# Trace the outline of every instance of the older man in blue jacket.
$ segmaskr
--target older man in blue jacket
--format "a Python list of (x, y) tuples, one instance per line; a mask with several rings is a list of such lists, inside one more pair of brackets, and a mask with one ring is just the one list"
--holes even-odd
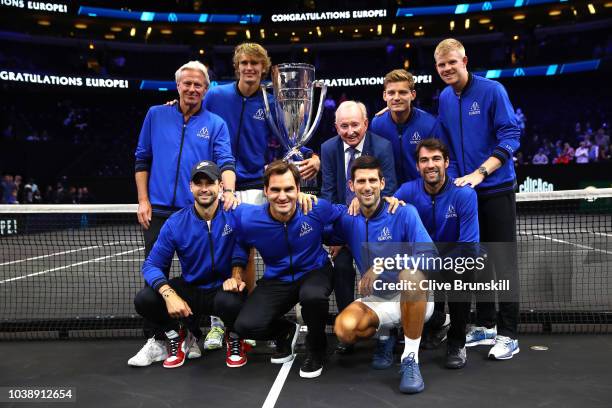
[(437, 46), (434, 53), (437, 71), (444, 82), (448, 85), (442, 92), (439, 99), (439, 122), (443, 138), (450, 149), (449, 176), (454, 177), (456, 186), (471, 186), (478, 193), (478, 208), (481, 242), (507, 242), (509, 249), (505, 254), (496, 253), (492, 247), (488, 254), (493, 261), (498, 279), (507, 279), (514, 290), (510, 298), (504, 295), (499, 301), (499, 313), (497, 317), (494, 303), (479, 303), (477, 307), (478, 323), (467, 335), (466, 346), (471, 347), (480, 344), (495, 344), (488, 354), (490, 358), (502, 360), (509, 359), (519, 352), (517, 329), (519, 313), (518, 292), (518, 274), (516, 252), (516, 209), (515, 198), (516, 178), (513, 162), (513, 154), (519, 148), (521, 131), (506, 91), (500, 83), (469, 73), (467, 69), (468, 60), (463, 45), (455, 39), (445, 39)]

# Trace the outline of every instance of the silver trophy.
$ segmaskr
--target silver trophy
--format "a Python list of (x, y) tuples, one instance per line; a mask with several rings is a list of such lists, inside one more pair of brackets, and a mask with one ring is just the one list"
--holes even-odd
[[(272, 83), (263, 87), (263, 94), (266, 118), (271, 129), (287, 151), (283, 160), (289, 162), (300, 161), (304, 159), (300, 149), (309, 141), (320, 122), (323, 111), (323, 104), (327, 89), (323, 81), (315, 81), (315, 67), (309, 64), (299, 63), (283, 63), (272, 67), (271, 71)], [(275, 99), (274, 105), (276, 120), (272, 117), (265, 87), (272, 86)], [(313, 123), (313, 103), (315, 87), (321, 87), (321, 92), (316, 116)]]

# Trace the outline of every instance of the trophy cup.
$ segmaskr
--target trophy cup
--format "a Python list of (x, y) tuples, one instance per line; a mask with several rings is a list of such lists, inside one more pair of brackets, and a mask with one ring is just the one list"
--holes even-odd
[[(323, 104), (327, 89), (322, 81), (315, 81), (315, 67), (309, 64), (299, 63), (283, 63), (272, 67), (271, 71), (272, 83), (263, 87), (263, 94), (265, 109), (265, 116), (272, 131), (287, 151), (283, 160), (289, 162), (300, 161), (304, 159), (300, 149), (309, 141), (320, 122), (323, 110)], [(268, 100), (266, 88), (272, 86), (275, 99), (274, 105), (276, 120), (272, 117)], [(321, 90), (317, 113), (313, 123), (313, 110), (314, 88), (319, 86)]]

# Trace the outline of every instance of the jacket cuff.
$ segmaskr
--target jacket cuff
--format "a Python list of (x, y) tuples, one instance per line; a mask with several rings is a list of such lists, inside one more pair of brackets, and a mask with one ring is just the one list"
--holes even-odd
[(218, 170), (220, 170), (220, 174), (227, 170), (234, 171), (232, 172), (236, 173), (235, 166), (236, 165), (232, 162), (230, 162), (225, 164)]
[(235, 267), (239, 267), (246, 268), (247, 264), (247, 262), (241, 259), (235, 259), (237, 260), (232, 260), (232, 268)]
[(509, 158), (509, 154), (506, 150), (502, 149), (504, 148), (496, 147), (493, 152), (492, 156), (495, 157), (501, 161), (502, 165), (504, 165)]
[(135, 165), (135, 172), (150, 171), (151, 163), (149, 160), (136, 160)]
[(165, 284), (169, 284), (168, 280), (164, 278), (160, 278), (152, 282), (152, 287), (157, 293), (159, 289), (159, 288), (163, 286)]

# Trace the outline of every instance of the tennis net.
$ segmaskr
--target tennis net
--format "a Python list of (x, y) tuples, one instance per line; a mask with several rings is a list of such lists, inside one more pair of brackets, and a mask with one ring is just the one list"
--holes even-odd
[[(136, 217), (136, 205), (0, 205), (0, 339), (120, 337), (141, 335), (142, 321), (134, 310), (133, 297), (144, 286), (140, 270), (144, 255), (142, 233)], [(517, 193), (517, 211), (518, 259), (521, 295), (521, 331), (584, 332), (609, 332), (612, 324), (612, 189), (598, 189), (537, 193)], [(181, 272), (176, 259), (172, 264), (171, 277)], [(258, 257), (256, 267), (259, 276), (263, 270), (263, 264)], [(337, 311), (332, 294), (330, 316)]]

